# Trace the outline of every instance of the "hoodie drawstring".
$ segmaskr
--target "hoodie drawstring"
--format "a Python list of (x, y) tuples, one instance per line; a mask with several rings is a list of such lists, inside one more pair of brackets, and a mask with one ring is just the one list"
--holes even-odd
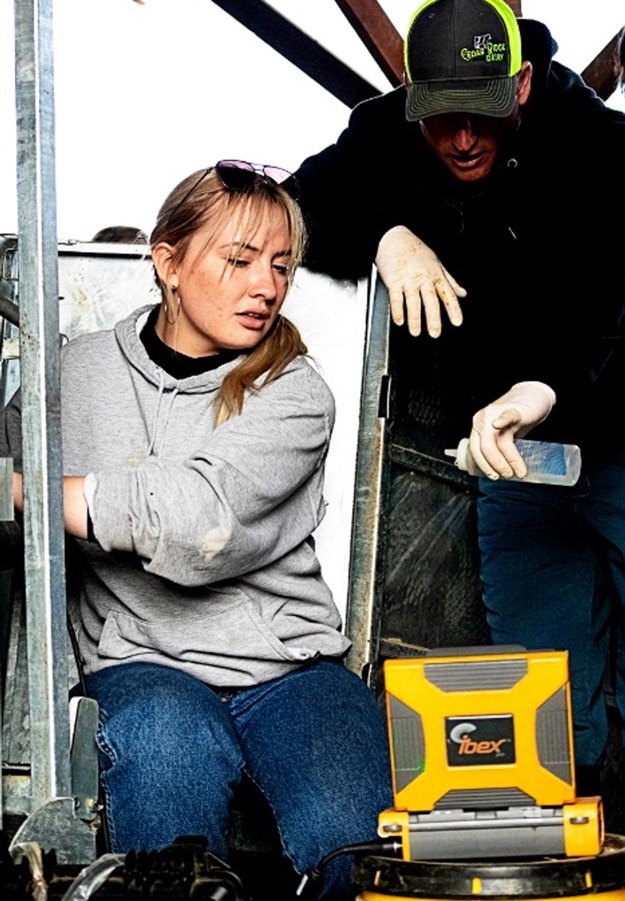
[[(164, 379), (164, 374), (161, 370), (159, 377), (158, 396), (156, 408), (153, 420), (150, 439), (147, 456), (153, 455), (158, 456), (158, 453), (155, 448), (162, 403), (165, 394)], [(163, 424), (161, 430), (160, 448), (163, 445), (174, 401), (180, 391), (176, 385), (171, 391), (166, 410), (163, 416)]]

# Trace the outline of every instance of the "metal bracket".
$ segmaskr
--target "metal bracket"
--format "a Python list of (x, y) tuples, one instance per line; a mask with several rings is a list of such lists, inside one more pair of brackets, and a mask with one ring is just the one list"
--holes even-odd
[(84, 865), (94, 860), (96, 856), (95, 840), (96, 836), (95, 829), (79, 818), (76, 813), (74, 798), (58, 798), (46, 803), (28, 816), (16, 832), (10, 846), (10, 850), (27, 842), (37, 843), (45, 853), (54, 850), (58, 863), (72, 865)]
[(84, 821), (91, 823), (98, 817), (99, 806), (98, 802), (99, 780), (98, 753), (95, 738), (98, 726), (99, 711), (97, 702), (91, 698), (81, 697), (70, 701), (70, 716), (75, 710), (75, 716), (70, 756), (72, 792), (74, 796), (77, 816)]

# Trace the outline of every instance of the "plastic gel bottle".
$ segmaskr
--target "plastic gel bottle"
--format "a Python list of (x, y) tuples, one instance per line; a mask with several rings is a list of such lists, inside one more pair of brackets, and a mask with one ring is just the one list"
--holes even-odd
[[(575, 445), (517, 439), (515, 445), (527, 466), (527, 475), (522, 479), (515, 476), (502, 480), (555, 485), (574, 486), (579, 479), (581, 468), (581, 455), (579, 447)], [(456, 467), (475, 476), (484, 476), (483, 472), (477, 465), (470, 451), (468, 438), (462, 438), (456, 450), (445, 450), (445, 454), (455, 458)]]

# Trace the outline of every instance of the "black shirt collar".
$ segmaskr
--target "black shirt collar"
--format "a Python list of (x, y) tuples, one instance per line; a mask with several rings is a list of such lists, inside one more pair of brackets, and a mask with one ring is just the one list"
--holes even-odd
[(178, 379), (182, 379), (197, 375), (214, 369), (234, 359), (241, 354), (241, 350), (225, 350), (216, 354), (198, 357), (190, 357), (175, 350), (161, 340), (156, 331), (156, 323), (158, 316), (159, 309), (157, 305), (150, 313), (146, 322), (140, 334), (141, 341), (150, 359), (172, 377)]

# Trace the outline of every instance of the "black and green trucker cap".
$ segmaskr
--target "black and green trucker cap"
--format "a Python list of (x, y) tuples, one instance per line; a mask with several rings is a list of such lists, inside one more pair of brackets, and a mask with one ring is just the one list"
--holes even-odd
[(404, 47), (404, 59), (407, 82), (406, 118), (411, 121), (446, 113), (464, 113), (497, 117), (507, 117), (513, 110), (516, 97), (516, 76), (521, 67), (521, 40), (517, 21), (511, 9), (504, 0), (427, 0), (415, 12), (410, 22)]

